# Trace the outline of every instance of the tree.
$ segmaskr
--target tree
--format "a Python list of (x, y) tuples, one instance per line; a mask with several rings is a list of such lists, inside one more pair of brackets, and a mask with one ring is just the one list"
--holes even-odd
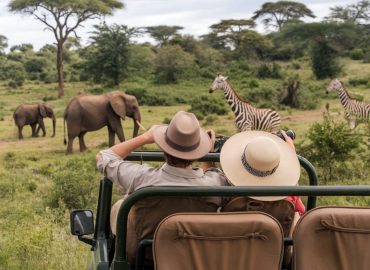
[(122, 8), (123, 4), (118, 0), (35, 0), (13, 0), (9, 2), (9, 7), (12, 12), (18, 12), (32, 15), (46, 26), (46, 29), (51, 31), (54, 35), (56, 42), (57, 49), (56, 62), (58, 85), (58, 97), (64, 96), (64, 87), (63, 46), (68, 37), (72, 34), (76, 35), (76, 30), (81, 24), (87, 20), (97, 18), (103, 15), (111, 15), (114, 9)]
[(8, 46), (8, 42), (7, 38), (3, 35), (0, 35), (0, 54), (1, 56), (4, 52), (4, 51)]
[(270, 2), (264, 3), (260, 9), (254, 12), (254, 16), (251, 18), (256, 19), (264, 18), (262, 21), (266, 27), (271, 27), (276, 28), (280, 31), (286, 22), (297, 21), (306, 16), (309, 17), (314, 18), (315, 16), (311, 10), (307, 8), (304, 4), (291, 1), (279, 1), (277, 2)]
[(179, 26), (178, 26), (177, 26), (157, 25), (159, 26), (154, 26), (146, 27), (144, 28), (147, 33), (151, 35), (152, 38), (156, 40), (159, 44), (160, 46), (165, 45), (178, 34), (178, 31), (183, 29), (183, 27)]
[(93, 32), (92, 43), (89, 49), (89, 53), (87, 55), (87, 65), (86, 63), (87, 70), (91, 75), (95, 82), (104, 82), (109, 84), (107, 85), (119, 85), (122, 79), (126, 76), (129, 59), (129, 47), (130, 39), (137, 31), (133, 28), (128, 28), (127, 26), (114, 24), (110, 26), (104, 24), (95, 26), (96, 31)]
[(179, 75), (185, 71), (186, 69), (191, 68), (194, 64), (194, 59), (192, 55), (186, 52), (178, 45), (166, 45), (159, 48), (156, 56), (154, 60), (155, 73), (157, 77), (157, 81), (168, 83), (173, 83), (177, 81)]
[(349, 22), (359, 24), (364, 23), (364, 24), (369, 22), (370, 20), (370, 1), (368, 0), (362, 0), (355, 4), (344, 6), (337, 6), (330, 8), (331, 12), (327, 19), (330, 20), (338, 21), (343, 22)]

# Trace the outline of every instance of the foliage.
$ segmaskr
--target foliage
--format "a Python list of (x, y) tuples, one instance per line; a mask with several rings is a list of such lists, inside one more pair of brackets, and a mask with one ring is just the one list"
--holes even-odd
[(148, 91), (144, 89), (138, 88), (134, 88), (136, 89), (129, 89), (125, 91), (128, 94), (133, 95), (137, 98), (138, 102), (142, 107), (142, 105), (155, 106), (169, 106), (181, 103), (185, 103), (184, 99), (175, 95), (168, 95), (170, 94), (164, 92), (158, 93), (159, 92), (153, 93), (152, 91)]
[(310, 9), (307, 8), (304, 4), (296, 2), (290, 1), (280, 1), (276, 2), (268, 2), (264, 3), (260, 9), (254, 12), (254, 16), (251, 18), (256, 19), (264, 18), (262, 21), (266, 27), (271, 27), (276, 28), (280, 31), (284, 25), (288, 22), (292, 21), (296, 21), (304, 17), (309, 17), (314, 18), (315, 16)]
[[(94, 167), (93, 160), (86, 160), (86, 158), (76, 158), (68, 161), (51, 173), (51, 176), (54, 184), (47, 199), (48, 205), (54, 208), (62, 207), (60, 206), (63, 205), (68, 209), (78, 209), (85, 208), (88, 206), (92, 206), (95, 202), (97, 189), (96, 191), (96, 186), (93, 181), (97, 181), (95, 171), (90, 169)], [(88, 162), (92, 165), (91, 167), (85, 166), (86, 162)]]
[(172, 39), (178, 35), (178, 31), (183, 29), (183, 27), (179, 26), (178, 26), (177, 26), (157, 25), (159, 26), (155, 26), (145, 27), (145, 31), (152, 36), (153, 40), (154, 39), (158, 42), (160, 46), (165, 45)]
[(348, 161), (354, 157), (354, 152), (359, 148), (359, 137), (354, 133), (349, 130), (347, 124), (342, 122), (338, 123), (331, 117), (329, 113), (325, 113), (324, 116), (324, 123), (314, 123), (309, 130), (307, 136), (310, 142), (301, 148), (301, 149), (305, 157), (315, 164), (320, 168), (320, 173), (319, 178), (323, 180), (326, 184), (329, 181), (341, 176), (337, 174), (337, 170), (344, 162)]
[(4, 51), (8, 46), (8, 42), (7, 38), (3, 35), (0, 35), (0, 54), (1, 56), (4, 52)]
[(195, 97), (190, 101), (191, 107), (189, 111), (195, 114), (199, 120), (201, 120), (205, 117), (211, 114), (224, 115), (228, 112), (225, 101), (213, 96), (207, 95), (200, 95), (202, 96)]
[(311, 53), (312, 65), (312, 69), (314, 74), (317, 79), (333, 78), (342, 70), (336, 59), (337, 53), (328, 43), (324, 41), (325, 42), (318, 42), (312, 46)]
[(0, 66), (0, 79), (7, 80), (9, 80), (9, 86), (13, 88), (16, 88), (22, 85), (26, 77), (26, 73), (24, 67), (21, 63), (13, 61), (7, 61), (4, 65)]
[(364, 57), (364, 53), (362, 49), (360, 49), (356, 48), (358, 49), (353, 49), (350, 53), (350, 55), (351, 59), (356, 60), (362, 60)]
[(369, 80), (370, 79), (362, 78), (353, 78), (349, 79), (348, 83), (352, 86), (356, 87), (357, 86), (364, 85), (366, 86), (368, 84)]
[(155, 70), (156, 80), (157, 82), (170, 83), (178, 82), (177, 81), (180, 75), (184, 73), (185, 70), (191, 68), (194, 63), (194, 57), (190, 54), (186, 52), (178, 45), (166, 45), (159, 48), (155, 57), (153, 61)]
[(89, 19), (96, 18), (103, 15), (108, 15), (112, 14), (113, 10), (123, 7), (123, 4), (117, 0), (103, 1), (105, 0), (89, 0), (91, 1), (77, 0), (51, 1), (47, 0), (11, 0), (9, 6), (11, 11), (23, 13), (34, 16), (39, 21), (43, 23), (47, 29), (53, 33), (56, 40), (57, 46), (56, 63), (58, 82), (58, 96), (60, 97), (64, 95), (64, 79), (63, 56), (63, 47), (69, 36), (74, 33), (76, 36), (76, 29), (84, 22)]
[(282, 78), (282, 75), (281, 68), (278, 63), (273, 62), (275, 63), (269, 64), (265, 63), (261, 65), (257, 68), (256, 76), (263, 79), (268, 78), (278, 79)]
[(370, 20), (370, 1), (368, 0), (362, 0), (358, 2), (358, 3), (345, 6), (340, 6), (330, 7), (331, 12), (327, 18), (327, 19), (337, 21), (343, 22), (347, 22), (361, 24), (365, 24), (369, 22)]
[(103, 24), (95, 26), (95, 30), (93, 33), (91, 46), (87, 49), (86, 71), (90, 74), (94, 82), (101, 83), (105, 83), (111, 86), (116, 86), (127, 76), (129, 59), (130, 56), (128, 47), (130, 42), (130, 38), (135, 34), (136, 30), (133, 28), (128, 28), (127, 26), (114, 24), (110, 26)]

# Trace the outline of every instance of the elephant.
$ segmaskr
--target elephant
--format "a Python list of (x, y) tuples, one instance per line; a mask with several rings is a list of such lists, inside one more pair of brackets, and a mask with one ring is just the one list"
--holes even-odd
[(141, 116), (138, 103), (136, 97), (131, 95), (125, 94), (118, 91), (114, 91), (101, 95), (80, 95), (73, 98), (66, 107), (64, 114), (64, 144), (67, 144), (65, 133), (65, 125), (67, 122), (68, 143), (66, 151), (66, 154), (72, 153), (73, 143), (74, 138), (78, 136), (79, 139), (80, 153), (87, 149), (84, 140), (84, 135), (88, 132), (98, 130), (105, 126), (108, 126), (109, 142), (109, 146), (114, 146), (115, 134), (116, 134), (121, 142), (126, 140), (125, 138), (120, 119), (125, 119), (125, 116), (132, 118), (134, 123), (133, 137), (137, 136), (139, 127), (141, 120)]
[(32, 137), (37, 137), (41, 128), (44, 137), (46, 134), (45, 127), (44, 123), (43, 118), (48, 117), (52, 119), (53, 125), (53, 133), (51, 137), (55, 136), (56, 119), (53, 110), (48, 106), (44, 104), (20, 104), (16, 109), (13, 114), (13, 116), (15, 123), (18, 128), (18, 138), (23, 139), (22, 129), (26, 125), (30, 125), (32, 129)]

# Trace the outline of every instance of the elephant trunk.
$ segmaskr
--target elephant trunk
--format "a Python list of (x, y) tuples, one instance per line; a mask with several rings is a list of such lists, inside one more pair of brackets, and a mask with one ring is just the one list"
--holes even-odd
[(53, 134), (50, 136), (53, 137), (55, 136), (56, 123), (56, 119), (54, 113), (51, 118), (52, 118), (53, 128)]
[(139, 125), (137, 122), (141, 123), (141, 115), (139, 110), (136, 110), (134, 113), (134, 124), (133, 137), (136, 137), (138, 135)]

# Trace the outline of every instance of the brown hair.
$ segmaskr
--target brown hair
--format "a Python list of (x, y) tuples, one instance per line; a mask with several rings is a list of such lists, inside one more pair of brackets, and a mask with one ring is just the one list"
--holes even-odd
[(191, 160), (187, 160), (178, 158), (171, 155), (165, 152), (164, 151), (165, 161), (171, 166), (172, 166), (180, 168), (185, 168), (191, 165), (194, 162)]

